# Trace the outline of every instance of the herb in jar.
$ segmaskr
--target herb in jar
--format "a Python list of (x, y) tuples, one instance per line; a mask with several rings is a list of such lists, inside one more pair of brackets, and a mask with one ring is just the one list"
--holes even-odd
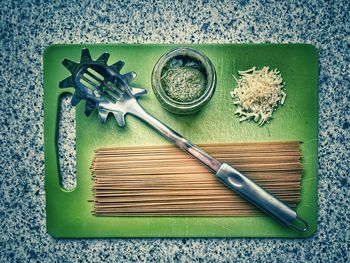
[(190, 102), (195, 100), (199, 98), (204, 92), (206, 88), (206, 79), (203, 73), (197, 68), (187, 64), (183, 65), (178, 64), (166, 70), (161, 77), (161, 81), (163, 89), (168, 96), (173, 99), (179, 102)]

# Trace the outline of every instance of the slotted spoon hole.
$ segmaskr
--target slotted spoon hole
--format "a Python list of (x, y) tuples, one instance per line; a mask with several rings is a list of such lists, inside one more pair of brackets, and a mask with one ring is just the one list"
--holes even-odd
[(97, 89), (96, 88), (93, 84), (92, 86), (88, 81), (86, 81), (84, 77), (83, 77), (79, 79), (80, 83), (86, 87), (87, 88), (93, 91)]
[(100, 82), (104, 82), (105, 81), (105, 77), (103, 76), (95, 70), (90, 67), (88, 68), (87, 69), (88, 74), (90, 74), (90, 75), (95, 77), (96, 78), (100, 80)]
[(120, 95), (124, 94), (123, 93), (123, 87), (114, 83), (108, 81), (108, 82), (105, 83), (105, 86), (110, 89), (114, 92), (116, 92)]
[(110, 91), (111, 90), (105, 90), (103, 95), (107, 98), (105, 99), (107, 99), (112, 102), (115, 103), (120, 99), (120, 95), (116, 94), (115, 93)]
[(85, 77), (85, 74), (83, 74), (80, 79), (80, 82), (86, 86), (88, 86), (89, 89), (95, 90), (97, 89), (98, 91), (99, 84), (94, 83), (94, 82), (89, 79)]
[(101, 80), (94, 75), (88, 71), (87, 70), (84, 74), (83, 72), (83, 77), (84, 77), (92, 82), (96, 85), (98, 86), (102, 84), (103, 82), (103, 80)]
[(104, 84), (105, 78), (99, 73), (95, 70), (90, 67), (88, 68), (83, 70), (82, 74), (80, 76), (79, 80), (82, 85), (83, 85), (87, 88), (93, 91), (100, 91), (101, 88), (100, 87)]
[[(93, 87), (93, 90), (97, 90), (100, 94), (110, 101), (115, 103), (116, 101), (120, 99), (121, 95), (123, 94), (124, 88), (117, 84), (107, 80), (104, 76), (99, 73), (94, 69), (90, 67), (89, 67), (83, 75), (85, 77), (94, 82), (97, 86)], [(90, 84), (88, 88), (92, 88)], [(86, 85), (86, 83), (83, 84)]]

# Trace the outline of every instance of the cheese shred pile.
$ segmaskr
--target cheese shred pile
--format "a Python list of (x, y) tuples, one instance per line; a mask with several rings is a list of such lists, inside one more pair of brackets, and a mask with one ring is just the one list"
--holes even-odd
[(234, 101), (232, 102), (238, 107), (234, 114), (240, 116), (240, 121), (253, 120), (261, 126), (272, 118), (273, 111), (280, 105), (283, 105), (287, 94), (283, 91), (284, 83), (280, 73), (277, 69), (269, 70), (269, 67), (266, 66), (259, 70), (254, 67), (245, 71), (238, 71), (240, 77), (238, 79), (234, 76), (238, 86), (230, 93)]

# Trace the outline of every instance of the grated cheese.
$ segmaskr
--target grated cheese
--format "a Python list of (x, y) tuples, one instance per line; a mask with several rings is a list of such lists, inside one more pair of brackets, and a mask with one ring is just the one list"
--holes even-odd
[(285, 101), (286, 95), (284, 89), (284, 83), (280, 73), (277, 69), (269, 70), (269, 67), (265, 66), (261, 70), (257, 70), (256, 67), (243, 71), (238, 71), (239, 75), (239, 79), (233, 76), (238, 85), (231, 93), (231, 97), (234, 99), (233, 104), (237, 106), (237, 108), (234, 114), (240, 116), (240, 122), (248, 120), (253, 120), (261, 126), (272, 118), (273, 111), (280, 105), (283, 105)]

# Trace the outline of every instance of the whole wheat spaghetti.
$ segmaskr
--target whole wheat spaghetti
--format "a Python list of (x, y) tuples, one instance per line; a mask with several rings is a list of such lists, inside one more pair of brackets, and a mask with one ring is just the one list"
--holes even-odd
[[(97, 150), (91, 167), (93, 175), (93, 197), (94, 207), (93, 214), (97, 216), (244, 216), (259, 215), (260, 213), (257, 209), (218, 181), (213, 173), (191, 156), (175, 146), (171, 145), (162, 145), (160, 146), (150, 146), (103, 148)], [(300, 198), (300, 182), (303, 169), (300, 160), (299, 141), (283, 142), (240, 143), (228, 144), (205, 144), (199, 146), (205, 151), (221, 162), (226, 162), (255, 181), (278, 198), (287, 203), (292, 207), (296, 206)]]

